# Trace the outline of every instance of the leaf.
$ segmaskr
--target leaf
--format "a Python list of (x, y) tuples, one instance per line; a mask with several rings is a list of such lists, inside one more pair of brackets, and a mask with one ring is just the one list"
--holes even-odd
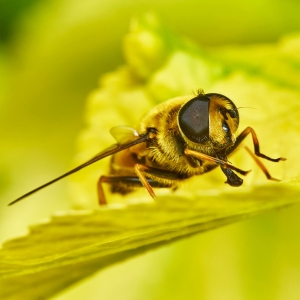
[[(92, 211), (78, 211), (66, 212), (53, 216), (49, 222), (32, 227), (28, 236), (14, 239), (5, 243), (0, 253), (1, 299), (36, 299), (47, 298), (79, 280), (112, 264), (180, 239), (235, 222), (275, 209), (282, 208), (298, 202), (300, 198), (300, 182), (296, 181), (292, 183), (270, 184), (263, 186), (257, 186), (251, 189), (242, 188), (235, 192), (224, 193), (220, 195), (209, 195), (208, 191), (201, 197), (191, 198), (173, 197), (169, 195), (159, 197), (156, 203), (150, 202), (112, 205)], [(274, 196), (270, 197), (271, 190)]]

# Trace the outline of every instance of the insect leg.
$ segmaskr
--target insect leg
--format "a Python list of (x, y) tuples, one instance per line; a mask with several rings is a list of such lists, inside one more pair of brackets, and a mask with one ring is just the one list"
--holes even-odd
[(247, 127), (237, 138), (233, 148), (231, 148), (231, 151), (235, 150), (241, 143), (246, 137), (249, 133), (251, 133), (253, 142), (255, 155), (262, 158), (275, 162), (284, 161), (286, 160), (286, 158), (280, 157), (275, 159), (271, 158), (270, 157), (265, 155), (260, 152), (260, 147), (258, 139), (256, 134), (253, 128), (249, 127)]
[(142, 187), (142, 185), (138, 177), (126, 176), (118, 176), (114, 175), (106, 176), (104, 175), (99, 178), (97, 186), (99, 204), (102, 205), (108, 204), (107, 203), (105, 195), (103, 188), (102, 183), (117, 184), (121, 184), (119, 183), (126, 184), (132, 186), (137, 186)]
[[(134, 168), (136, 173), (140, 180), (142, 184), (147, 190), (152, 197), (152, 199), (156, 197), (152, 187), (170, 187), (177, 188), (177, 186), (176, 181), (182, 179), (180, 176), (175, 173), (168, 171), (151, 167), (146, 166), (141, 164), (136, 164)], [(156, 186), (152, 184), (152, 182), (158, 185), (156, 185)], [(151, 179), (151, 176), (155, 177)], [(156, 177), (158, 179), (156, 180), (155, 180)], [(145, 177), (150, 177), (150, 179), (149, 178)]]
[(267, 178), (267, 179), (275, 181), (280, 181), (279, 179), (273, 178), (264, 165), (253, 153), (246, 145), (245, 148), (246, 150), (254, 160), (259, 167), (263, 172)]
[(100, 205), (106, 205), (107, 203), (106, 199), (102, 185), (103, 182), (111, 182), (110, 179), (110, 177), (106, 176), (101, 176), (98, 181), (97, 184), (98, 200)]
[(98, 200), (100, 205), (106, 205), (107, 203), (105, 195), (103, 188), (102, 183), (117, 184), (124, 184), (132, 186), (137, 186), (142, 187), (142, 185), (138, 177), (128, 176), (122, 176), (112, 175), (106, 176), (104, 175), (99, 178), (97, 185), (98, 196)]
[[(105, 195), (103, 188), (102, 183), (117, 184), (127, 185), (130, 187), (142, 187), (143, 185), (141, 180), (140, 177), (136, 176), (124, 176), (112, 175), (106, 176), (104, 175), (99, 178), (97, 187), (98, 189), (98, 196), (99, 204), (102, 205), (108, 204), (107, 203)], [(141, 175), (141, 177), (143, 177), (146, 182), (147, 186), (150, 186), (151, 190), (152, 190), (153, 194), (149, 194), (155, 199), (155, 195), (152, 189), (152, 187), (170, 187), (170, 184), (162, 183), (148, 178), (146, 179), (144, 175), (142, 173), (143, 171), (152, 169), (152, 173), (157, 173), (162, 174), (160, 173), (165, 171), (161, 170), (163, 171), (158, 170), (141, 165), (138, 166), (142, 167), (140, 166), (145, 167), (145, 170), (139, 171)]]
[(156, 197), (154, 192), (151, 186), (147, 180), (144, 174), (143, 173), (148, 170), (149, 170), (149, 167), (139, 164), (135, 164), (135, 166), (134, 168), (136, 173), (140, 180), (142, 184), (147, 190), (153, 199), (154, 198)]
[(247, 175), (250, 171), (245, 171), (238, 168), (225, 161), (218, 158), (207, 155), (200, 152), (199, 152), (186, 148), (184, 151), (185, 155), (189, 155), (204, 160), (209, 161), (221, 166), (221, 167), (230, 169), (235, 171), (243, 175)]

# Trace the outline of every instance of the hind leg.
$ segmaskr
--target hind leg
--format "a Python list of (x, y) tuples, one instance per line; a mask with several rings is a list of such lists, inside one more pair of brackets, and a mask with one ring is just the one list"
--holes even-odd
[[(176, 189), (177, 185), (177, 181), (181, 179), (178, 175), (171, 172), (146, 166), (141, 164), (136, 164), (134, 168), (137, 176), (133, 176), (105, 175), (100, 177), (97, 184), (98, 192), (98, 196), (99, 204), (102, 205), (108, 204), (107, 203), (103, 188), (103, 183), (108, 183), (114, 186), (116, 191), (125, 194), (131, 191), (132, 188), (139, 187), (145, 187), (153, 199), (155, 198), (155, 194), (152, 187), (163, 188), (163, 187)], [(149, 178), (147, 177), (157, 178), (157, 180)], [(118, 186), (121, 188), (118, 190)]]
[[(102, 183), (107, 183), (117, 185), (115, 184), (120, 184), (128, 186), (128, 188), (140, 187), (144, 187), (143, 186), (139, 178), (140, 177), (122, 176), (115, 176), (113, 175), (109, 176), (105, 176), (105, 175), (99, 178), (97, 186), (98, 190), (98, 200), (100, 205), (106, 205), (107, 203), (105, 194), (103, 188)], [(171, 187), (168, 185), (164, 185), (156, 181), (147, 178), (147, 182), (153, 187)]]

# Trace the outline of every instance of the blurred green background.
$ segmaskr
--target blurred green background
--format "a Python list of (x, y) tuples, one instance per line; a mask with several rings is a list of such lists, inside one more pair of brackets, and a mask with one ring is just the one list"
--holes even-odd
[[(97, 86), (99, 77), (106, 72), (113, 70), (123, 63), (122, 50), (122, 39), (128, 29), (131, 18), (149, 11), (157, 13), (163, 21), (179, 34), (195, 41), (200, 45), (209, 46), (276, 42), (283, 34), (299, 31), (300, 23), (299, 15), (300, 1), (253, 1), (246, 4), (239, 1), (172, 1), (120, 1), (103, 1), (89, 0), (85, 1), (47, 0), (0, 0), (0, 134), (1, 138), (0, 159), (0, 241), (26, 232), (26, 225), (36, 222), (58, 210), (65, 210), (71, 206), (65, 181), (27, 199), (23, 204), (7, 208), (7, 203), (27, 191), (69, 169), (76, 152), (76, 138), (84, 125), (84, 110), (86, 96)], [(113, 267), (59, 295), (54, 299), (216, 299), (300, 299), (300, 266), (298, 234), (300, 208), (294, 208), (277, 212), (185, 240)]]

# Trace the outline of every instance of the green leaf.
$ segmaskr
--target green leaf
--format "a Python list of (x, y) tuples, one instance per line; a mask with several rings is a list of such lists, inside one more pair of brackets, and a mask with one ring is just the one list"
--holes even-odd
[[(300, 181), (291, 183), (271, 184), (264, 186), (258, 186), (251, 189), (244, 188), (217, 196), (206, 191), (202, 195), (195, 198), (177, 197), (169, 195), (158, 198), (156, 203), (150, 202), (113, 205), (95, 210), (65, 212), (52, 217), (49, 222), (32, 227), (28, 236), (12, 240), (4, 244), (0, 254), (1, 286), (0, 299), (34, 299), (47, 298), (79, 280), (110, 265), (146, 251), (192, 235), (254, 216), (270, 210), (284, 207), (298, 202), (300, 194)], [(270, 197), (271, 192), (274, 196)]]

